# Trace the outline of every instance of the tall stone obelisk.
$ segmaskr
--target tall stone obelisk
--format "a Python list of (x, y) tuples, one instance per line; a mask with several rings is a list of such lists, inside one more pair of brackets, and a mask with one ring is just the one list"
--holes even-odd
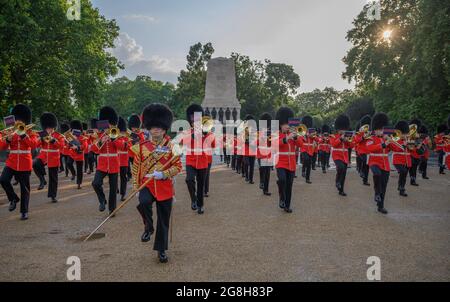
[(240, 114), (241, 106), (237, 98), (236, 85), (236, 78), (234, 61), (231, 59), (221, 57), (210, 60), (207, 65), (207, 71), (205, 97), (202, 106), (205, 112), (210, 113), (213, 118), (223, 122), (226, 120), (233, 120), (235, 121), (240, 119)]

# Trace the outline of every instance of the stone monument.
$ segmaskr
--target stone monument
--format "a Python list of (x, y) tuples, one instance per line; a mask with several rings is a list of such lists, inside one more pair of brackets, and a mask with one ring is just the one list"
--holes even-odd
[(207, 72), (205, 94), (205, 98), (202, 104), (205, 113), (210, 113), (213, 118), (223, 123), (225, 120), (233, 120), (235, 121), (240, 119), (240, 114), (241, 106), (237, 98), (236, 85), (236, 78), (234, 61), (231, 59), (220, 57), (209, 60), (207, 67)]

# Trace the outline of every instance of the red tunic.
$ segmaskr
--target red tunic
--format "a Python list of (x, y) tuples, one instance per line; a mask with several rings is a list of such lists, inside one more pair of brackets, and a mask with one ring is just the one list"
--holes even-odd
[(203, 148), (206, 137), (200, 133), (194, 136), (193, 128), (187, 131), (182, 139), (182, 143), (186, 148), (186, 166), (190, 166), (196, 169), (206, 169), (208, 166), (208, 157)]
[(129, 157), (129, 151), (131, 147), (131, 143), (128, 137), (122, 137), (117, 140), (120, 140), (121, 144), (120, 143), (118, 149), (119, 161), (120, 167), (128, 167)]
[(377, 166), (381, 169), (390, 173), (389, 153), (393, 148), (393, 144), (390, 144), (383, 149), (383, 145), (385, 142), (383, 138), (377, 136), (373, 136), (369, 141), (368, 139), (366, 146), (369, 152), (370, 152), (369, 157), (368, 166)]
[(31, 150), (36, 149), (39, 143), (37, 135), (31, 132), (30, 132), (26, 137), (22, 139), (18, 134), (13, 134), (11, 143), (7, 143), (5, 136), (0, 142), (0, 150), (4, 150), (9, 149), (9, 153), (8, 157), (6, 161), (6, 166), (13, 170), (20, 172), (32, 172), (32, 157)]
[(330, 153), (331, 151), (331, 146), (329, 136), (328, 138), (324, 137), (320, 137), (318, 143), (318, 147), (319, 151), (326, 152), (326, 153)]
[(56, 141), (53, 143), (47, 143), (40, 140), (39, 141), (38, 147), (41, 148), (38, 156), (37, 157), (46, 165), (50, 168), (60, 167), (60, 154), (61, 150), (65, 143), (63, 135), (55, 132), (50, 136)]
[[(402, 139), (396, 142), (401, 146), (399, 146), (393, 145), (395, 149), (393, 153), (393, 164), (396, 165), (403, 165), (408, 167), (408, 168), (412, 166), (411, 154), (404, 140)], [(399, 147), (402, 146), (402, 148)]]
[(300, 146), (300, 152), (303, 153), (307, 153), (311, 156), (313, 156), (314, 155), (317, 142), (317, 139), (309, 136), (305, 137), (306, 136), (299, 136), (298, 139)]
[(342, 161), (347, 164), (349, 164), (349, 162), (348, 149), (353, 147), (353, 143), (347, 142), (342, 142), (341, 139), (341, 135), (339, 134), (335, 134), (330, 136), (330, 142), (332, 149), (331, 148), (331, 153), (333, 161), (337, 161), (338, 160)]
[(296, 147), (300, 147), (300, 143), (298, 139), (292, 139), (285, 142), (284, 140), (289, 133), (280, 133), (275, 136), (279, 144), (279, 152), (275, 156), (276, 168), (281, 168), (286, 169), (292, 172), (296, 171), (296, 153), (295, 151)]
[[(121, 139), (117, 139), (113, 141), (108, 141), (99, 148), (98, 145), (93, 145), (92, 150), (98, 154), (98, 163), (97, 170), (106, 173), (111, 174), (115, 174), (119, 173), (119, 160), (118, 151), (121, 145)], [(106, 134), (102, 134), (99, 139), (101, 140)]]
[(78, 137), (78, 140), (80, 144), (80, 149), (78, 150), (73, 149), (72, 146), (69, 146), (69, 151), (70, 149), (69, 156), (75, 161), (84, 161), (84, 152), (88, 147), (88, 140), (84, 135), (80, 135), (82, 136)]

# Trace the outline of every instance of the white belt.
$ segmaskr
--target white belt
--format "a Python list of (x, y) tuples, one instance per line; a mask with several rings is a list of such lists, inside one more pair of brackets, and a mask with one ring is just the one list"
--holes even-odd
[(117, 152), (116, 154), (99, 154), (100, 157), (117, 157), (118, 156)]
[(10, 154), (31, 154), (31, 151), (27, 150), (12, 150), (11, 149)]
[(56, 149), (41, 149), (41, 152), (54, 153), (59, 153), (60, 151)]
[(304, 146), (313, 146), (313, 144), (306, 143), (304, 144), (302, 145)]
[(332, 148), (331, 151), (334, 152), (335, 151), (348, 152), (348, 149), (340, 149)]
[(405, 152), (394, 152), (391, 154), (396, 155), (405, 155), (406, 156), (410, 154), (411, 153)]
[(265, 147), (259, 146), (258, 149), (261, 150), (270, 150), (273, 148), (269, 147)]
[(294, 152), (279, 152), (276, 154), (281, 155), (296, 155), (296, 153)]
[(126, 151), (122, 151), (118, 152), (118, 154), (128, 154), (128, 152)]
[(390, 155), (388, 154), (381, 154), (373, 153), (375, 154), (370, 154), (370, 156), (381, 157), (387, 157)]
[(437, 143), (436, 147), (444, 147), (445, 145), (446, 144), (442, 144), (438, 145)]

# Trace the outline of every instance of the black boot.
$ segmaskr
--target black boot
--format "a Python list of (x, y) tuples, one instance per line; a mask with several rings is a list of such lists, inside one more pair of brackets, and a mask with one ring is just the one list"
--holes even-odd
[(165, 251), (159, 251), (158, 254), (159, 259), (160, 263), (167, 263), (168, 261), (168, 257)]
[(388, 214), (388, 211), (384, 208), (378, 208), (378, 212), (382, 213), (383, 214)]
[(145, 230), (141, 237), (141, 242), (147, 242), (151, 240), (151, 235), (153, 234), (149, 231)]
[(197, 201), (195, 200), (191, 202), (191, 208), (193, 211), (197, 210), (198, 206), (197, 205)]
[(9, 207), (9, 211), (11, 212), (15, 210), (17, 205), (17, 202), (19, 202), (19, 200), (13, 200), (15, 201), (11, 201)]
[(28, 220), (28, 214), (26, 213), (21, 213), (21, 216), (20, 220), (24, 220), (22, 221), (27, 220)]
[(279, 207), (282, 209), (286, 208), (285, 207), (285, 202), (282, 200), (280, 200), (279, 203)]
[(409, 195), (406, 194), (405, 189), (401, 189), (400, 192), (400, 196), (406, 197)]
[(44, 189), (47, 184), (47, 183), (44, 177), (42, 177), (44, 176), (40, 177), (40, 183), (38, 188), (36, 189), (39, 191)]
[(197, 214), (201, 214), (199, 215), (204, 214), (204, 208), (203, 207), (199, 207), (197, 212), (199, 213)]
[(100, 201), (99, 210), (101, 212), (105, 211), (105, 202), (104, 201)]
[(58, 202), (56, 198), (54, 197), (52, 197), (51, 200), (52, 203), (57, 203)]
[(292, 213), (292, 209), (287, 207), (285, 207), (284, 210), (286, 213)]

